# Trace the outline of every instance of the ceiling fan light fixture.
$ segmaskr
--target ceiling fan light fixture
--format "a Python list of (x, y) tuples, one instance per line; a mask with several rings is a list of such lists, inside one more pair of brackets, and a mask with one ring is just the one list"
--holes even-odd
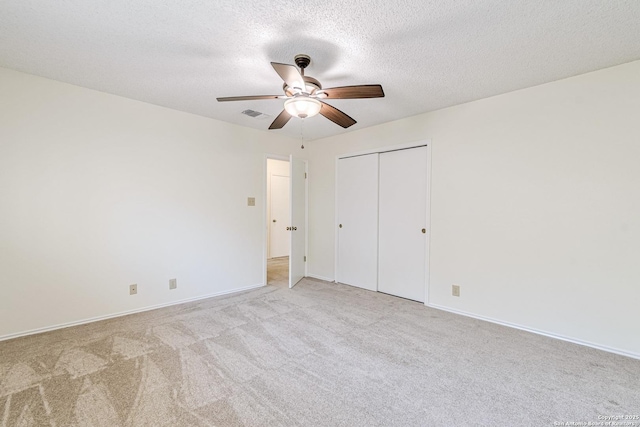
[(318, 114), (322, 106), (321, 102), (313, 98), (306, 96), (299, 96), (292, 98), (285, 101), (284, 106), (285, 110), (292, 116), (303, 118), (307, 118), (312, 117)]

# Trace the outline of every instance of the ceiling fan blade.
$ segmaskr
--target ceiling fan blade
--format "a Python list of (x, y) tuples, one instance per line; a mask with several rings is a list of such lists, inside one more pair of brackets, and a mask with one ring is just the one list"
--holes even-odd
[(270, 131), (272, 129), (280, 129), (290, 120), (292, 116), (285, 110), (283, 110), (276, 118), (269, 127)]
[(320, 114), (342, 127), (347, 128), (357, 123), (355, 120), (340, 110), (330, 105), (320, 101), (322, 104)]
[(271, 62), (271, 64), (275, 70), (287, 85), (291, 88), (298, 88), (304, 90), (306, 86), (301, 74), (297, 67), (293, 65)]
[(379, 98), (385, 96), (381, 85), (378, 84), (374, 85), (361, 85), (338, 87), (325, 89), (321, 90), (327, 95), (327, 99), (350, 99), (373, 98)]
[(234, 101), (257, 100), (271, 99), (275, 99), (286, 98), (285, 96), (277, 95), (263, 95), (261, 96), (243, 96), (225, 97), (221, 97), (217, 98), (217, 102)]

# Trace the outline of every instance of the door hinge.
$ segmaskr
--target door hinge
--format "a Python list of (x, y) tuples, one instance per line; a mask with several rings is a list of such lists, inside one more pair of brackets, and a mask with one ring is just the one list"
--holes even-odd
[(305, 180), (307, 177), (307, 173), (305, 171)]
[(305, 255), (304, 257), (304, 262), (308, 261), (307, 260), (307, 258)]

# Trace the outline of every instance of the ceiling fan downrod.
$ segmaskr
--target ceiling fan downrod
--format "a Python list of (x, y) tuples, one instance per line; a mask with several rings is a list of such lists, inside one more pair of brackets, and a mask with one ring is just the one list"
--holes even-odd
[(294, 61), (299, 68), (300, 68), (300, 72), (303, 77), (304, 75), (304, 69), (310, 64), (311, 60), (310, 56), (303, 54), (299, 54), (294, 57)]

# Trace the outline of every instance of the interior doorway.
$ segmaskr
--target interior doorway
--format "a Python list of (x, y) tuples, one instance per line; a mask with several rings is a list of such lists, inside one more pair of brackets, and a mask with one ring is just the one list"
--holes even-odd
[(267, 284), (276, 286), (285, 287), (289, 286), (290, 233), (289, 229), (291, 222), (290, 214), (291, 210), (290, 191), (290, 162), (284, 159), (274, 158), (267, 158), (267, 195), (266, 199), (267, 241)]

